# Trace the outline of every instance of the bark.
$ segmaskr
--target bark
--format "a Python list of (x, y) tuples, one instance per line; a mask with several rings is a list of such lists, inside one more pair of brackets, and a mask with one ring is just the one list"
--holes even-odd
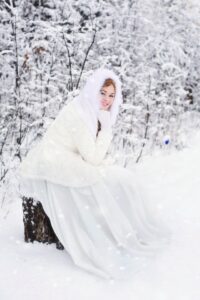
[(46, 214), (41, 203), (42, 202), (36, 201), (32, 198), (28, 198), (24, 196), (22, 198), (23, 215), (24, 231), (24, 240), (27, 242), (32, 242), (36, 241), (48, 244), (55, 243), (56, 243), (56, 248), (62, 250), (64, 249), (64, 247), (61, 242), (60, 242), (53, 229), (49, 218)]

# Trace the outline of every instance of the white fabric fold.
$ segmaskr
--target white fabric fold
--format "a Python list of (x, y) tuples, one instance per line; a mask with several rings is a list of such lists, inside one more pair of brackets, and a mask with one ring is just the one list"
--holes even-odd
[(88, 187), (74, 188), (59, 185), (51, 182), (39, 180), (27, 181), (26, 191), (29, 196), (31, 195), (42, 203), (45, 210), (51, 221), (54, 230), (56, 234), (73, 260), (75, 265), (92, 274), (105, 279), (119, 279), (121, 280), (130, 278), (136, 274), (150, 263), (153, 263), (154, 257), (162, 254), (170, 240), (171, 234), (166, 225), (160, 220), (148, 214), (148, 210), (144, 201), (141, 201), (140, 195), (137, 185), (135, 174), (131, 171), (115, 165), (116, 166), (103, 166), (104, 170), (101, 181)]

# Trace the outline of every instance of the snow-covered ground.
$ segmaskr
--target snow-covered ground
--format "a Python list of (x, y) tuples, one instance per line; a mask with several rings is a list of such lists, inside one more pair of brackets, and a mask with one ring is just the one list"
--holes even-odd
[(24, 242), (23, 231), (22, 208), (20, 200), (10, 203), (1, 211), (0, 232), (0, 300), (32, 299), (45, 300), (84, 300), (110, 299), (141, 300), (200, 300), (200, 203), (199, 199), (200, 183), (200, 136), (198, 132), (191, 141), (190, 146), (182, 151), (169, 153), (158, 153), (151, 157), (147, 157), (139, 164), (133, 167), (147, 189), (149, 198), (153, 207), (169, 226), (173, 233), (171, 244), (166, 251), (155, 260), (155, 262), (129, 281), (121, 283), (113, 281), (105, 281), (91, 275), (74, 266), (66, 251), (57, 250), (55, 245), (46, 245), (36, 242), (32, 244)]

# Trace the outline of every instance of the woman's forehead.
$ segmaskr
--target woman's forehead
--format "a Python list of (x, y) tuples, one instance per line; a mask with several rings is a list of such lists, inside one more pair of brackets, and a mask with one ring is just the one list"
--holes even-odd
[(115, 90), (113, 85), (108, 85), (110, 86), (103, 86), (101, 89), (101, 90), (106, 92), (110, 92), (114, 93)]

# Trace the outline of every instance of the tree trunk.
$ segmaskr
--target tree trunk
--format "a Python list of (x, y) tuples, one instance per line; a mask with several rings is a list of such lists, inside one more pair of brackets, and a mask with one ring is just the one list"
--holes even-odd
[(36, 241), (48, 244), (55, 243), (56, 243), (56, 248), (59, 249), (63, 250), (65, 248), (64, 247), (59, 240), (55, 233), (53, 229), (49, 218), (46, 214), (41, 203), (42, 202), (36, 201), (32, 198), (30, 198), (23, 196), (22, 199), (23, 214), (24, 230), (24, 240), (27, 242), (32, 242)]

